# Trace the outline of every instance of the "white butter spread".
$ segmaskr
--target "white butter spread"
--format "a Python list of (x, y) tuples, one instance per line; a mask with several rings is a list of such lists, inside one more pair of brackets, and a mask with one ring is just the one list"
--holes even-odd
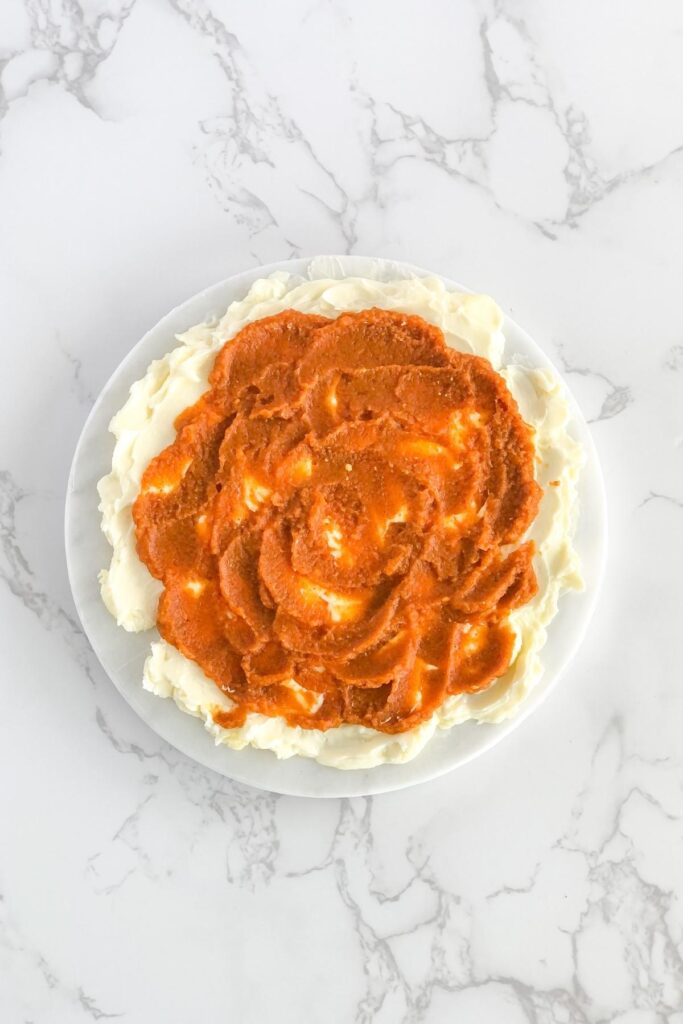
[(103, 530), (113, 549), (110, 567), (100, 573), (102, 598), (119, 625), (132, 632), (154, 628), (161, 587), (137, 556), (132, 511), (143, 473), (150, 460), (175, 439), (174, 419), (208, 388), (208, 375), (218, 350), (248, 323), (290, 308), (331, 317), (376, 306), (418, 315), (442, 328), (448, 345), (487, 358), (501, 374), (535, 434), (537, 480), (544, 490), (539, 512), (529, 534), (538, 547), (534, 562), (539, 585), (537, 596), (509, 617), (517, 638), (512, 661), (508, 671), (481, 693), (450, 696), (428, 721), (404, 733), (391, 735), (356, 725), (344, 725), (324, 731), (289, 726), (283, 718), (250, 713), (243, 726), (226, 730), (213, 722), (212, 711), (234, 706), (200, 668), (163, 640), (154, 640), (144, 668), (143, 687), (162, 697), (172, 697), (181, 709), (202, 719), (216, 741), (238, 750), (248, 745), (273, 751), (279, 758), (301, 755), (338, 768), (368, 768), (383, 763), (401, 763), (416, 757), (437, 728), (448, 728), (471, 719), (495, 723), (513, 715), (542, 675), (541, 651), (561, 593), (583, 586), (572, 540), (577, 518), (577, 479), (583, 460), (582, 450), (567, 432), (568, 409), (558, 379), (548, 370), (530, 370), (518, 365), (502, 365), (504, 346), (501, 311), (487, 296), (450, 292), (438, 278), (414, 278), (385, 281), (362, 278), (323, 278), (311, 280), (279, 272), (254, 283), (243, 300), (233, 303), (218, 323), (198, 325), (178, 337), (179, 346), (150, 365), (144, 377), (132, 386), (129, 399), (109, 425), (116, 439), (111, 472), (98, 483)]

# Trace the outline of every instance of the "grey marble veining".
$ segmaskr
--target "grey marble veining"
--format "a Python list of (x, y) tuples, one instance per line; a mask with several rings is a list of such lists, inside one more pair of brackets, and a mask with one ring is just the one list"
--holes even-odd
[[(9, 1024), (96, 1021), (198, 1020), (500, 1024), (683, 1024), (683, 716), (681, 614), (683, 603), (683, 352), (679, 311), (683, 237), (682, 8), (672, 0), (621, 5), (512, 3), (507, 1), (235, 4), (219, 0), (7, 0), (0, 8), (0, 302), (3, 313), (0, 456), (0, 619), (3, 639), (0, 885), (0, 1018)], [(141, 334), (174, 304), (209, 283), (260, 262), (320, 251), (376, 254), (422, 264), (492, 294), (555, 356), (591, 423), (604, 466), (610, 507), (611, 563), (592, 631), (560, 687), (523, 728), (478, 761), (435, 783), (380, 798), (311, 802), (250, 791), (186, 760), (141, 724), (106, 680), (76, 620), (65, 576), (61, 515), (69, 463), (83, 420), (108, 375)]]

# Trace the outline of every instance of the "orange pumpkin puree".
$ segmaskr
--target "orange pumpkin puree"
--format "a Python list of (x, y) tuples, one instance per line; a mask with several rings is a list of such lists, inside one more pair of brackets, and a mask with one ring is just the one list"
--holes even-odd
[(176, 419), (176, 440), (148, 464), (133, 511), (139, 556), (164, 586), (157, 614), (160, 635), (195, 663), (234, 701), (234, 709), (214, 715), (225, 728), (240, 725), (248, 712), (282, 716), (290, 724), (322, 730), (352, 722), (391, 734), (407, 730), (431, 716), (448, 695), (482, 690), (510, 665), (514, 636), (507, 622), (509, 613), (536, 593), (532, 542), (520, 542), (536, 513), (541, 491), (535, 481), (532, 436), (505, 384), (486, 360), (447, 348), (441, 330), (418, 317), (371, 308), (331, 320), (290, 310), (248, 325), (219, 351), (204, 396)]

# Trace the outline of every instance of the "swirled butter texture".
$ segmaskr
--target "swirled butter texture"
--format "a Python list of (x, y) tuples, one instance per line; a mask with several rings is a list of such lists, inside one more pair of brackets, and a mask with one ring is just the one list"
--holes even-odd
[(448, 291), (438, 278), (414, 278), (383, 281), (366, 278), (320, 278), (309, 281), (278, 273), (254, 283), (243, 300), (232, 304), (219, 323), (198, 325), (179, 337), (179, 346), (151, 365), (143, 378), (132, 386), (129, 399), (110, 424), (116, 440), (111, 473), (99, 482), (103, 530), (113, 548), (111, 564), (100, 576), (103, 600), (119, 625), (136, 632), (154, 627), (162, 587), (138, 557), (131, 509), (139, 493), (142, 475), (150, 460), (174, 440), (174, 419), (207, 390), (209, 373), (219, 349), (248, 323), (291, 309), (332, 318), (342, 313), (376, 307), (418, 315), (441, 328), (449, 346), (487, 358), (506, 382), (534, 436), (537, 481), (544, 490), (539, 510), (528, 536), (537, 544), (534, 565), (539, 587), (532, 600), (512, 612), (509, 621), (516, 639), (509, 669), (482, 692), (449, 695), (429, 719), (407, 731), (391, 734), (358, 725), (343, 724), (323, 731), (290, 725), (281, 717), (250, 713), (239, 727), (223, 728), (213, 720), (217, 712), (230, 710), (233, 702), (192, 662), (164, 640), (153, 641), (144, 669), (143, 686), (159, 696), (172, 697), (181, 709), (201, 718), (217, 742), (238, 749), (248, 745), (271, 750), (279, 757), (306, 756), (337, 768), (367, 768), (381, 763), (404, 762), (416, 756), (437, 728), (448, 728), (468, 720), (498, 722), (514, 714), (542, 675), (541, 651), (561, 593), (582, 586), (578, 563), (572, 542), (577, 513), (577, 482), (583, 452), (567, 431), (567, 408), (559, 383), (551, 372), (503, 364), (502, 313), (489, 297)]

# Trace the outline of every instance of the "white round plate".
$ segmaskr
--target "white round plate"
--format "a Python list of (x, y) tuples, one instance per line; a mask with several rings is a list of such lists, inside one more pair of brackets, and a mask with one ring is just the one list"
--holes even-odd
[[(118, 367), (99, 396), (85, 424), (76, 449), (67, 488), (65, 530), (67, 563), (74, 599), (83, 627), (99, 660), (123, 697), (153, 730), (187, 756), (229, 778), (281, 794), (324, 797), (359, 796), (395, 790), (435, 778), (483, 753), (515, 728), (540, 704), (576, 651), (590, 619), (601, 580), (606, 550), (606, 514), (603, 482), (592, 437), (574, 399), (567, 390), (572, 416), (571, 431), (584, 447), (588, 458), (580, 478), (580, 518), (576, 540), (586, 584), (584, 592), (566, 594), (550, 627), (547, 644), (543, 651), (544, 675), (516, 717), (499, 724), (464, 723), (449, 730), (438, 730), (415, 760), (402, 765), (384, 765), (366, 770), (337, 770), (299, 756), (279, 761), (272, 752), (246, 748), (238, 752), (215, 744), (199, 720), (181, 712), (171, 700), (157, 697), (142, 689), (143, 664), (157, 631), (131, 634), (118, 627), (101, 600), (97, 575), (110, 562), (111, 550), (100, 528), (96, 482), (110, 470), (114, 442), (107, 425), (122, 406), (134, 381), (143, 376), (150, 362), (163, 356), (175, 346), (175, 335), (211, 316), (221, 316), (231, 302), (242, 298), (254, 281), (278, 270), (306, 276), (310, 260), (295, 259), (253, 269), (220, 282), (177, 306), (143, 337)], [(337, 270), (335, 275), (391, 278), (428, 275), (425, 270), (406, 264), (344, 255), (326, 260)], [(506, 363), (520, 356), (528, 366), (551, 367), (549, 358), (521, 328), (508, 318), (504, 324)], [(469, 290), (444, 278), (449, 289)]]

